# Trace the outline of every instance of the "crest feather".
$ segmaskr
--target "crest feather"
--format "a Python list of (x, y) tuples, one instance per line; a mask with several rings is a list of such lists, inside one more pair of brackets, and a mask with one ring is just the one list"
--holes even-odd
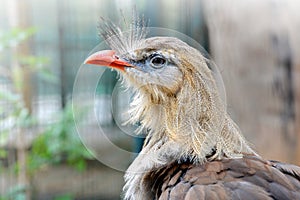
[(140, 17), (135, 9), (133, 9), (131, 22), (129, 25), (123, 15), (124, 26), (125, 24), (124, 30), (122, 30), (121, 26), (115, 25), (112, 21), (108, 19), (100, 18), (100, 22), (98, 27), (99, 29), (99, 35), (102, 37), (112, 50), (114, 50), (120, 55), (126, 54), (131, 51), (137, 48), (140, 42), (145, 39), (148, 32), (148, 28), (147, 27), (148, 23), (145, 19), (144, 16)]

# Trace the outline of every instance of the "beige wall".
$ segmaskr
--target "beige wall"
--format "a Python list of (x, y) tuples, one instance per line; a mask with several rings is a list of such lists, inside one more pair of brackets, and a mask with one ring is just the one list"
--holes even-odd
[(228, 109), (232, 116), (239, 125), (247, 139), (251, 142), (259, 154), (268, 159), (273, 159), (300, 164), (300, 142), (299, 138), (300, 134), (300, 59), (300, 14), (297, 10), (300, 6), (299, 2), (291, 0), (285, 1), (268, 0), (264, 1), (256, 0), (237, 1), (233, 0), (219, 0), (213, 1), (203, 0), (205, 15), (208, 24), (211, 52), (213, 58), (221, 70), (227, 92)]

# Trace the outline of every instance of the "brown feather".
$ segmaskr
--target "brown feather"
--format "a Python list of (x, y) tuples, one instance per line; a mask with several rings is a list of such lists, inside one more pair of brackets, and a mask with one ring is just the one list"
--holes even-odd
[(244, 158), (238, 159), (226, 159), (218, 160), (199, 165), (191, 163), (180, 163), (175, 162), (171, 164), (154, 171), (150, 172), (144, 176), (144, 181), (145, 187), (151, 188), (152, 199), (167, 200), (181, 200), (220, 199), (283, 199), (300, 199), (300, 183), (298, 175), (300, 174), (300, 168), (295, 166), (271, 161), (266, 161), (254, 156), (245, 156)]

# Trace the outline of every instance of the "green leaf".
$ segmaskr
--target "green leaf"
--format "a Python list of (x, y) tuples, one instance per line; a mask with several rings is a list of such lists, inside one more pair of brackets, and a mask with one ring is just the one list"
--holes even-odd
[(2, 130), (0, 133), (0, 146), (2, 146), (6, 144), (8, 138), (9, 130), (5, 129), (6, 130)]
[(37, 73), (37, 74), (41, 79), (51, 83), (56, 83), (58, 82), (58, 78), (54, 75), (52, 71), (48, 70), (50, 69), (45, 66), (49, 63), (49, 59), (45, 57), (30, 56), (26, 56), (24, 57), (20, 57), (19, 60), (21, 64), (29, 67), (31, 71)]
[(65, 194), (60, 196), (55, 197), (55, 199), (53, 200), (73, 200), (74, 199), (73, 195), (69, 194)]
[(14, 87), (18, 92), (22, 91), (23, 87), (24, 83), (23, 85), (23, 80), (24, 76), (23, 69), (19, 67), (15, 67), (11, 69), (12, 74), (11, 75), (14, 86)]
[(26, 187), (22, 185), (19, 185), (15, 186), (9, 189), (9, 191), (0, 198), (0, 199), (7, 200), (26, 200)]
[(0, 158), (3, 159), (7, 157), (7, 151), (3, 149), (0, 149)]
[(2, 91), (4, 90), (0, 90), (0, 100), (8, 101), (9, 102), (13, 103), (20, 100), (20, 95), (12, 92), (8, 90)]
[(54, 124), (49, 126), (37, 139), (33, 141), (33, 145), (29, 156), (30, 158), (28, 164), (32, 166), (28, 167), (32, 169), (37, 169), (42, 166), (50, 164), (58, 164), (64, 162), (73, 167), (79, 171), (82, 171), (86, 169), (86, 159), (93, 159), (92, 155), (88, 152), (81, 142), (76, 132), (75, 124), (73, 118), (72, 108), (71, 104), (68, 104), (63, 111), (57, 116), (58, 122)]
[(70, 160), (68, 163), (72, 166), (74, 166), (76, 170), (80, 171), (84, 171), (86, 168), (86, 161), (82, 158), (81, 158), (77, 160)]
[(0, 32), (0, 51), (6, 49), (6, 48), (10, 48), (18, 45), (23, 41), (27, 39), (31, 36), (36, 32), (36, 28), (32, 27), (26, 29), (14, 28), (8, 31), (4, 32)]
[(21, 65), (25, 65), (30, 67), (30, 68), (34, 73), (34, 71), (38, 71), (39, 69), (43, 68), (44, 65), (49, 63), (49, 58), (45, 57), (29, 56), (22, 56), (24, 57), (19, 57), (18, 59)]
[(41, 79), (50, 83), (58, 83), (59, 80), (58, 77), (53, 74), (48, 68), (45, 67), (41, 69), (38, 73), (38, 75)]

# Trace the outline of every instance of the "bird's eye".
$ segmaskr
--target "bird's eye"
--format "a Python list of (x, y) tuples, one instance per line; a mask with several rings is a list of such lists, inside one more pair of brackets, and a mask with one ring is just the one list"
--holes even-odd
[(163, 56), (159, 55), (157, 55), (153, 56), (150, 60), (150, 65), (154, 68), (158, 69), (164, 67), (166, 65), (167, 61)]

